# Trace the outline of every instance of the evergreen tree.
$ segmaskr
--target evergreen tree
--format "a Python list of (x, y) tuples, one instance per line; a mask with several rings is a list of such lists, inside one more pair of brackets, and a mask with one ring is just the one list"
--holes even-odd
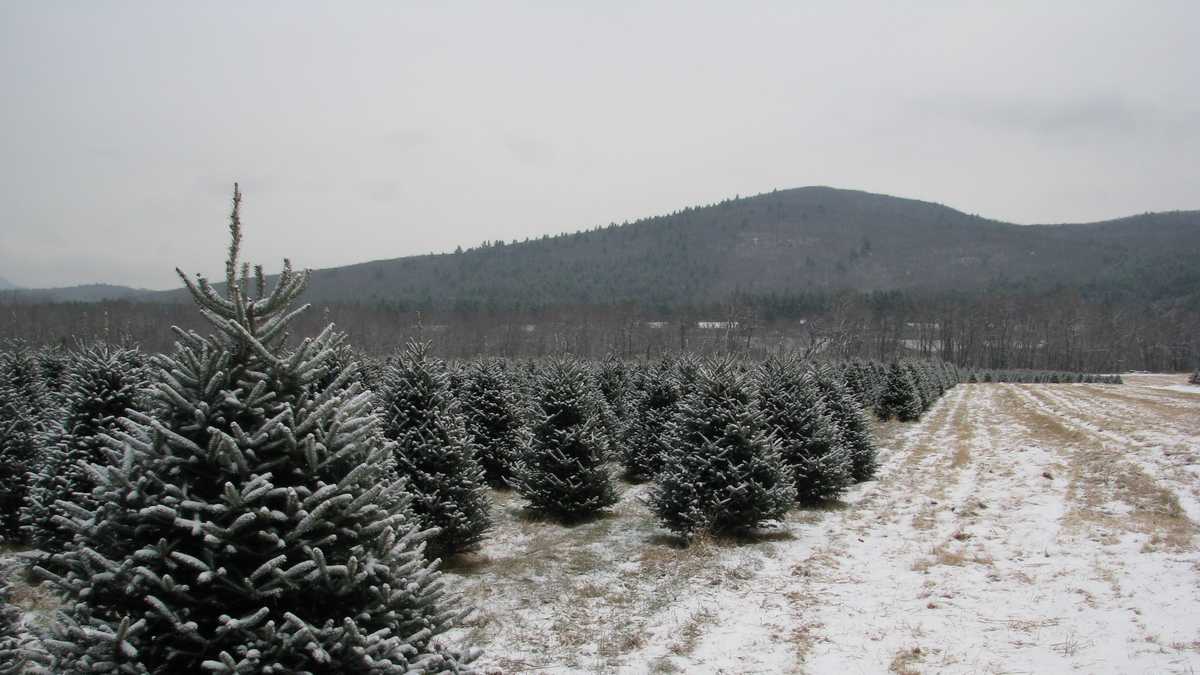
[(20, 512), (26, 502), (32, 474), (41, 460), (43, 440), (52, 425), (44, 416), (51, 407), (34, 351), (22, 343), (14, 343), (0, 353), (0, 539), (12, 542), (23, 541), (23, 533), (20, 529)]
[(395, 442), (396, 467), (400, 475), (407, 478), (413, 509), (426, 527), (439, 529), (438, 534), (429, 541), (429, 556), (445, 556), (476, 549), (490, 526), (490, 500), (485, 490), (484, 473), (475, 456), (475, 448), (470, 444), (457, 401), (451, 389), (445, 364), (428, 356), (429, 343), (411, 342), (386, 365), (380, 392), (385, 437)]
[(877, 466), (877, 454), (868, 419), (861, 406), (847, 390), (844, 384), (833, 370), (827, 364), (817, 364), (812, 369), (812, 375), (828, 413), (837, 424), (842, 442), (851, 456), (853, 480), (861, 483), (874, 477)]
[(250, 299), (249, 269), (238, 270), (240, 196), (235, 187), (224, 297), (202, 277), (195, 282), (180, 274), (216, 334), (208, 337), (179, 329), (174, 355), (156, 357), (151, 390), (153, 414), (131, 413), (113, 439), (112, 463), (94, 466), (96, 509), (70, 509), (75, 543), (58, 560), (68, 570), (60, 576), (40, 569), (65, 597), (62, 620), (53, 639), (44, 640), (55, 673), (309, 673), (461, 671), (475, 655), (451, 652), (433, 640), (467, 613), (445, 594), (436, 566), (425, 561), (421, 532), (407, 507), (406, 491), (392, 468), (393, 447), (381, 437), (368, 394), (358, 386), (331, 386), (318, 395), (312, 385), (341, 338), (331, 327), (290, 351), (284, 347), (287, 326), (302, 309), (288, 309), (307, 284), (308, 273), (294, 273), (287, 262), (269, 294), (261, 268), (255, 268), (255, 299)]
[(0, 567), (0, 675), (16, 674), (22, 672), (25, 665), (20, 653), (19, 637), (21, 616), (19, 610), (11, 604), (11, 586), (8, 580), (8, 570)]
[(632, 391), (630, 369), (618, 358), (611, 356), (596, 366), (594, 378), (603, 403), (602, 414), (609, 453), (614, 456), (624, 455), (623, 445), (625, 436), (625, 428), (629, 422), (630, 412), (629, 399)]
[(41, 378), (51, 397), (64, 386), (68, 377), (73, 361), (71, 354), (63, 348), (58, 346), (43, 346), (36, 351), (36, 359)]
[(826, 410), (818, 389), (809, 372), (794, 358), (768, 359), (762, 366), (758, 390), (758, 406), (763, 413), (764, 423), (778, 441), (784, 461), (790, 467), (797, 500), (802, 503), (812, 503), (837, 497), (852, 481), (853, 464), (849, 450), (840, 443), (836, 423)]
[(653, 478), (662, 467), (663, 458), (669, 450), (672, 421), (680, 398), (680, 391), (672, 364), (664, 359), (642, 371), (635, 379), (630, 418), (622, 445), (621, 461), (628, 479), (639, 482)]
[(494, 487), (507, 487), (512, 478), (512, 467), (528, 441), (528, 433), (519, 395), (506, 363), (498, 358), (472, 362), (463, 373), (457, 392), (461, 402), (467, 434), (477, 451), (478, 460), (484, 471), (486, 481)]
[(140, 391), (146, 383), (143, 359), (139, 351), (100, 344), (82, 348), (72, 355), (64, 379), (62, 397), (65, 415), (61, 428), (50, 437), (38, 471), (32, 476), (28, 499), (20, 516), (30, 544), (47, 553), (61, 552), (70, 541), (71, 532), (54, 521), (57, 516), (69, 516), (65, 504), (87, 511), (94, 509), (92, 493), (95, 483), (88, 465), (107, 462), (106, 434), (119, 430), (117, 420), (125, 415), (127, 410), (139, 408)]
[(705, 362), (697, 368), (689, 390), (680, 403), (676, 421), (678, 433), (650, 492), (649, 505), (665, 527), (687, 539), (702, 531), (716, 533), (743, 532), (783, 517), (794, 501), (796, 492), (778, 446), (770, 436), (761, 411), (753, 404), (750, 378), (729, 359)]
[(922, 413), (920, 398), (916, 385), (912, 380), (910, 371), (897, 361), (889, 366), (886, 383), (877, 408), (877, 416), (884, 421), (895, 418), (902, 422), (918, 421)]
[(531, 440), (514, 467), (513, 485), (528, 502), (528, 508), (566, 520), (584, 518), (616, 503), (617, 497), (606, 459), (599, 412), (603, 404), (589, 380), (587, 370), (577, 362), (564, 358), (555, 358), (540, 371), (537, 383), (538, 394)]
[(908, 360), (902, 360), (899, 365), (907, 372), (910, 380), (913, 384), (913, 391), (919, 408), (922, 413), (932, 405), (931, 394), (928, 383), (919, 367), (915, 362)]

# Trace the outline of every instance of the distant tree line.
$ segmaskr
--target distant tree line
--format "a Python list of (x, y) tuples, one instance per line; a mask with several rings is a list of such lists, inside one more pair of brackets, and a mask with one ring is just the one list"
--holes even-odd
[[(382, 303), (338, 303), (319, 306), (298, 320), (296, 334), (312, 333), (330, 321), (342, 326), (360, 348), (370, 353), (388, 353), (412, 338), (431, 340), (435, 354), (451, 359), (482, 355), (524, 357), (566, 353), (597, 359), (610, 354), (628, 358), (652, 358), (685, 351), (703, 354), (734, 353), (757, 357), (798, 349), (812, 349), (837, 359), (866, 358), (887, 361), (903, 358), (935, 358), (967, 368), (1116, 372), (1126, 370), (1188, 372), (1200, 365), (1200, 308), (1097, 299), (1072, 288), (1048, 292), (1018, 291), (975, 293), (861, 292), (741, 295), (724, 302), (663, 308), (628, 305), (576, 305), (526, 311), (424, 311)], [(169, 351), (172, 338), (162, 327), (201, 328), (199, 321), (184, 304), (122, 301), (90, 303), (29, 303), (0, 305), (0, 338), (19, 338), (35, 344), (69, 345), (78, 339), (136, 344), (149, 351)]]

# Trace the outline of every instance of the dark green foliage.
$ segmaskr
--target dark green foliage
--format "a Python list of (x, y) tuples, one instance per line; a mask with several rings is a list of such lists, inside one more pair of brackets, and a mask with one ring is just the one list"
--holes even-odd
[(703, 362), (696, 370), (691, 385), (680, 403), (671, 448), (650, 492), (649, 505), (665, 527), (687, 539), (704, 530), (716, 534), (747, 531), (783, 517), (795, 500), (795, 490), (778, 446), (771, 437), (762, 413), (754, 406), (751, 378), (729, 359)]
[(72, 355), (64, 377), (62, 398), (65, 414), (61, 428), (48, 436), (48, 442), (37, 472), (33, 476), (28, 498), (22, 513), (22, 526), (31, 545), (47, 553), (61, 552), (70, 541), (71, 532), (55, 522), (55, 516), (69, 516), (67, 503), (88, 511), (95, 507), (91, 493), (96, 484), (87, 465), (107, 463), (106, 434), (120, 430), (117, 419), (124, 416), (127, 410), (140, 408), (139, 398), (146, 381), (143, 356), (135, 350), (98, 344), (82, 348)]
[(640, 482), (654, 477), (661, 468), (664, 457), (670, 447), (671, 424), (680, 398), (680, 390), (672, 363), (664, 359), (639, 371), (634, 380), (630, 418), (622, 445), (621, 461), (627, 477), (631, 480)]
[(286, 263), (277, 285), (268, 293), (261, 271), (252, 279), (245, 268), (238, 280), (238, 194), (235, 189), (230, 255), (226, 265), (227, 297), (220, 296), (207, 281), (184, 279), (216, 335), (178, 331), (179, 345), (173, 356), (155, 357), (152, 381), (153, 415), (132, 414), (124, 420), (110, 464), (96, 467), (96, 510), (73, 509), (71, 521), (76, 534), (73, 547), (56, 559), (67, 571), (59, 576), (41, 569), (64, 597), (62, 622), (44, 645), (53, 661), (50, 672), (175, 673), (399, 673), (461, 670), (473, 656), (450, 652), (433, 640), (467, 613), (445, 594), (437, 570), (423, 557), (422, 534), (407, 506), (407, 493), (393, 471), (393, 448), (380, 434), (369, 395), (357, 383), (344, 388), (335, 382), (318, 395), (313, 385), (342, 338), (331, 327), (289, 352), (283, 345), (293, 312), (288, 307), (305, 288), (307, 273), (294, 273)]
[(909, 422), (918, 420), (922, 413), (922, 406), (921, 399), (917, 386), (912, 380), (911, 371), (899, 362), (888, 365), (887, 378), (876, 412), (879, 418), (884, 421), (894, 418), (902, 422)]
[(603, 402), (602, 414), (608, 449), (612, 456), (622, 456), (624, 452), (623, 445), (625, 434), (625, 428), (629, 421), (630, 413), (630, 396), (632, 392), (631, 378), (628, 366), (619, 359), (611, 356), (596, 366), (594, 379)]
[(32, 473), (40, 461), (45, 435), (52, 426), (46, 414), (53, 414), (53, 407), (42, 377), (36, 353), (24, 344), (15, 343), (0, 351), (0, 539), (12, 542), (22, 541), (23, 535), (19, 526), (19, 513), (26, 501)]
[(518, 392), (508, 365), (498, 358), (472, 362), (459, 376), (456, 392), (460, 402), (466, 430), (488, 483), (496, 487), (507, 487), (512, 478), (512, 467), (528, 440), (528, 431)]
[(430, 540), (428, 552), (431, 557), (445, 556), (477, 548), (486, 530), (490, 528), (490, 500), (485, 490), (484, 475), (468, 437), (458, 403), (450, 387), (448, 371), (444, 363), (428, 357), (428, 344), (413, 341), (387, 363), (378, 395), (384, 421), (383, 434), (395, 443), (396, 468), (400, 475), (408, 479), (407, 489), (412, 494), (412, 508), (426, 527), (439, 529), (438, 534)]
[(17, 674), (23, 672), (23, 665), (20, 651), (19, 636), (21, 616), (19, 610), (11, 604), (11, 586), (8, 578), (10, 570), (0, 565), (0, 675)]
[(826, 364), (816, 364), (812, 369), (812, 375), (821, 397), (831, 418), (836, 422), (841, 440), (851, 457), (852, 467), (852, 476), (855, 482), (862, 482), (873, 478), (877, 467), (877, 453), (867, 416), (834, 369)]
[(852, 481), (853, 464), (849, 449), (840, 443), (836, 422), (827, 412), (811, 373), (794, 358), (768, 359), (761, 367), (758, 389), (758, 407), (762, 411), (764, 424), (774, 434), (784, 461), (790, 468), (798, 503), (813, 503), (838, 497)]
[(537, 375), (537, 395), (531, 441), (514, 467), (513, 485), (528, 503), (528, 508), (565, 520), (573, 520), (587, 517), (616, 503), (617, 497), (606, 459), (600, 411), (603, 403), (591, 382), (586, 365), (573, 360), (556, 358), (545, 365)]
[(901, 368), (907, 371), (909, 378), (913, 385), (913, 390), (919, 407), (922, 413), (932, 405), (934, 398), (927, 379), (919, 363), (909, 360), (904, 360), (899, 362)]

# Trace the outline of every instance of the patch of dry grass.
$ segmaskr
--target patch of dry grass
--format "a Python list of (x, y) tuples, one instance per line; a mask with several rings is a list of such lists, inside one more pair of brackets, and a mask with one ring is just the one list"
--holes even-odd
[[(1160, 484), (1139, 467), (1121, 456), (1123, 451), (1108, 444), (1102, 436), (1070, 425), (1060, 418), (1042, 410), (1011, 392), (1006, 392), (1008, 405), (1013, 413), (1038, 439), (1044, 439), (1059, 451), (1067, 463), (1064, 469), (1053, 474), (1068, 478), (1068, 512), (1063, 520), (1064, 526), (1079, 531), (1091, 531), (1092, 536), (1112, 540), (1116, 533), (1127, 532), (1147, 535), (1150, 550), (1189, 550), (1197, 526), (1190, 521), (1174, 493)], [(1101, 507), (1109, 502), (1121, 502), (1131, 506), (1131, 513), (1120, 515), (1106, 514)], [(1055, 403), (1035, 390), (1029, 389), (1029, 397), (1044, 407), (1052, 407)]]
[(920, 664), (924, 657), (924, 652), (918, 645), (910, 648), (905, 648), (898, 651), (893, 658), (888, 668), (889, 672), (899, 675), (921, 675), (921, 671), (916, 666)]

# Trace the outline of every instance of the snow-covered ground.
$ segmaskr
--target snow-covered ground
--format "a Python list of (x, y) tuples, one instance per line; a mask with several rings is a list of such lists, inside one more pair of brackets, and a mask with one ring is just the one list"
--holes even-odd
[(918, 424), (881, 426), (882, 465), (878, 479), (857, 487), (839, 505), (793, 513), (783, 528), (754, 541), (700, 542), (684, 550), (668, 539), (638, 499), (645, 486), (626, 486), (622, 501), (609, 517), (571, 527), (527, 519), (516, 496), (497, 493), (497, 528), (481, 552), (448, 569), (448, 584), (480, 608), (474, 623), (449, 636), (484, 648), (481, 667), (505, 672), (858, 673), (1200, 673), (1200, 557), (1195, 530), (1200, 514), (1200, 395), (1177, 389), (1184, 376), (1132, 376), (1126, 386), (980, 384), (959, 386), (942, 398)]

